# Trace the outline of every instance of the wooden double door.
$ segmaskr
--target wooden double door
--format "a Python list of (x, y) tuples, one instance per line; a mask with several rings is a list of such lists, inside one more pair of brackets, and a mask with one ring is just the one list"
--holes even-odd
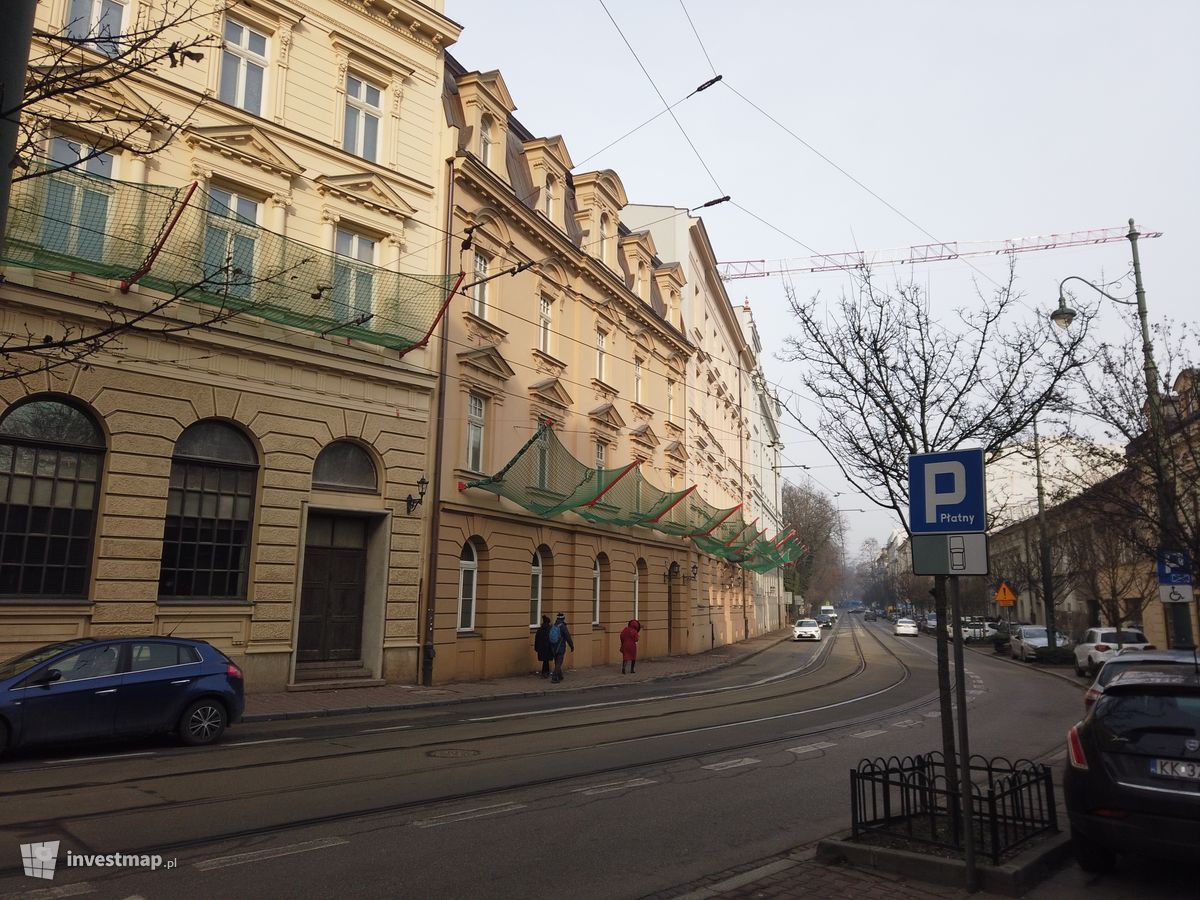
[(297, 662), (360, 661), (362, 653), (363, 619), (365, 598), (368, 518), (331, 515), (310, 513), (307, 533), (299, 621)]

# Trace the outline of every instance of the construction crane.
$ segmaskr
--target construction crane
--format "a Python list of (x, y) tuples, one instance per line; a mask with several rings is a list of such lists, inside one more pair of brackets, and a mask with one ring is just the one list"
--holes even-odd
[[(929, 243), (902, 248), (834, 253), (808, 257), (771, 260), (742, 260), (716, 263), (722, 280), (729, 281), (791, 273), (851, 270), (883, 265), (914, 264), (979, 256), (995, 256), (1106, 243), (1128, 239), (1128, 226), (1121, 226), (998, 241), (950, 242)], [(1147, 231), (1138, 233), (1141, 239), (1162, 237), (1162, 231)]]

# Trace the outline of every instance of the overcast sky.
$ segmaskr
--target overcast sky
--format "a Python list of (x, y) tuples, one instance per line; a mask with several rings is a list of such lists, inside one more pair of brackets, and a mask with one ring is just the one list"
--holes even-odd
[[(1200, 4), (1194, 0), (949, 2), (855, 2), (662, 0), (446, 0), (446, 13), (466, 29), (451, 51), (468, 69), (500, 70), (518, 107), (516, 115), (536, 136), (562, 135), (579, 172), (608, 167), (619, 173), (631, 202), (693, 207), (728, 193), (736, 202), (704, 211), (705, 224), (720, 260), (774, 259), (949, 241), (989, 241), (1120, 226), (1134, 216), (1141, 230), (1165, 233), (1139, 246), (1152, 320), (1197, 320), (1197, 277), (1186, 263), (1200, 248), (1200, 52)], [(1020, 255), (1016, 271), (1029, 308), (1052, 310), (1061, 278), (1116, 279), (1130, 271), (1129, 244), (1122, 242)], [(779, 277), (729, 282), (731, 301), (749, 298), (764, 341), (767, 379), (794, 386), (796, 379), (776, 357), (783, 336), (794, 333)], [(923, 265), (915, 272), (948, 315), (1005, 272), (1004, 259), (981, 257)], [(792, 480), (810, 477), (832, 494), (850, 490), (819, 446), (785, 423), (786, 461), (814, 467), (787, 471)], [(883, 541), (897, 523), (885, 513), (847, 513), (849, 550), (871, 536)], [(834, 297), (851, 283), (843, 273), (793, 275), (799, 294)], [(673, 108), (683, 132), (667, 114), (605, 150), (606, 146), (664, 109), (682, 99), (716, 73), (725, 80)], [(1110, 303), (1103, 311), (1105, 334), (1119, 340), (1129, 327)], [(838, 496), (842, 507), (869, 507), (860, 496)], [(1132, 284), (1113, 289), (1120, 296), (1132, 293)]]

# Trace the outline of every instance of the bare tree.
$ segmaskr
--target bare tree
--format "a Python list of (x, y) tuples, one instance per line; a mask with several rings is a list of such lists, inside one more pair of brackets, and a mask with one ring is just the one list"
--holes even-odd
[[(788, 408), (803, 429), (823, 444), (849, 481), (869, 500), (892, 511), (907, 531), (908, 457), (913, 454), (982, 446), (987, 462), (1001, 458), (1044, 408), (1056, 400), (1060, 385), (1080, 364), (1080, 350), (1087, 331), (1087, 313), (1075, 332), (1054, 334), (1042, 316), (1031, 322), (1014, 288), (1012, 267), (1006, 280), (988, 297), (978, 290), (975, 307), (936, 313), (919, 285), (907, 282), (889, 291), (877, 287), (869, 271), (862, 273), (853, 290), (832, 304), (800, 300), (790, 288), (787, 296), (800, 333), (786, 341), (785, 359), (799, 365), (798, 381), (819, 408), (815, 421)], [(956, 759), (945, 629), (939, 629), (937, 645), (943, 748), (948, 763)], [(933, 587), (939, 621), (946, 621), (946, 576), (937, 576)]]
[[(199, 62), (210, 49), (221, 45), (220, 36), (212, 33), (213, 7), (190, 0), (167, 0), (159, 4), (137, 4), (138, 20), (122, 23), (106, 13), (92, 20), (89, 5), (68, 4), (68, 20), (55, 30), (35, 30), (24, 93), (0, 110), (0, 117), (20, 116), (19, 131), (12, 167), (14, 183), (81, 165), (118, 149), (147, 156), (163, 149), (191, 117), (173, 118), (138, 88), (140, 80), (168, 69)], [(43, 152), (48, 132), (88, 134), (90, 142), (78, 158), (47, 160)], [(237, 2), (217, 2), (217, 14)], [(206, 99), (201, 95), (192, 107), (191, 113)]]
[(807, 549), (787, 571), (788, 590), (807, 596), (810, 590), (823, 596), (831, 596), (842, 582), (840, 537), (841, 521), (836, 506), (829, 495), (808, 484), (794, 484), (785, 480), (782, 490), (782, 517), (788, 529), (795, 529), (795, 541)]

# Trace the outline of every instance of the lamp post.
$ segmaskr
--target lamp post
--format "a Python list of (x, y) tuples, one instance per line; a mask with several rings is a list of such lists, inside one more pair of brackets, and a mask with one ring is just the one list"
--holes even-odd
[[(1065, 282), (1073, 280), (1084, 283), (1107, 299), (1119, 304), (1136, 307), (1140, 326), (1150, 437), (1153, 445), (1159, 534), (1159, 552), (1181, 549), (1172, 486), (1167, 478), (1164, 442), (1166, 438), (1158, 371), (1154, 358), (1137, 242), (1139, 233), (1132, 217), (1129, 221), (1130, 229), (1127, 236), (1131, 244), (1136, 301), (1131, 301), (1115, 297), (1091, 282), (1077, 276), (1069, 276), (1060, 281), (1058, 307), (1049, 318), (1064, 330), (1071, 324), (1076, 314), (1066, 303), (1063, 293)], [(1171, 631), (1169, 642), (1173, 648), (1192, 648), (1190, 609), (1186, 603), (1170, 603)]]
[(1033, 447), (1034, 451), (1038, 518), (1038, 539), (1040, 575), (1042, 587), (1043, 611), (1046, 618), (1047, 646), (1052, 653), (1057, 644), (1055, 630), (1053, 574), (1046, 516), (1039, 436), (1035, 417), (1033, 424)]

